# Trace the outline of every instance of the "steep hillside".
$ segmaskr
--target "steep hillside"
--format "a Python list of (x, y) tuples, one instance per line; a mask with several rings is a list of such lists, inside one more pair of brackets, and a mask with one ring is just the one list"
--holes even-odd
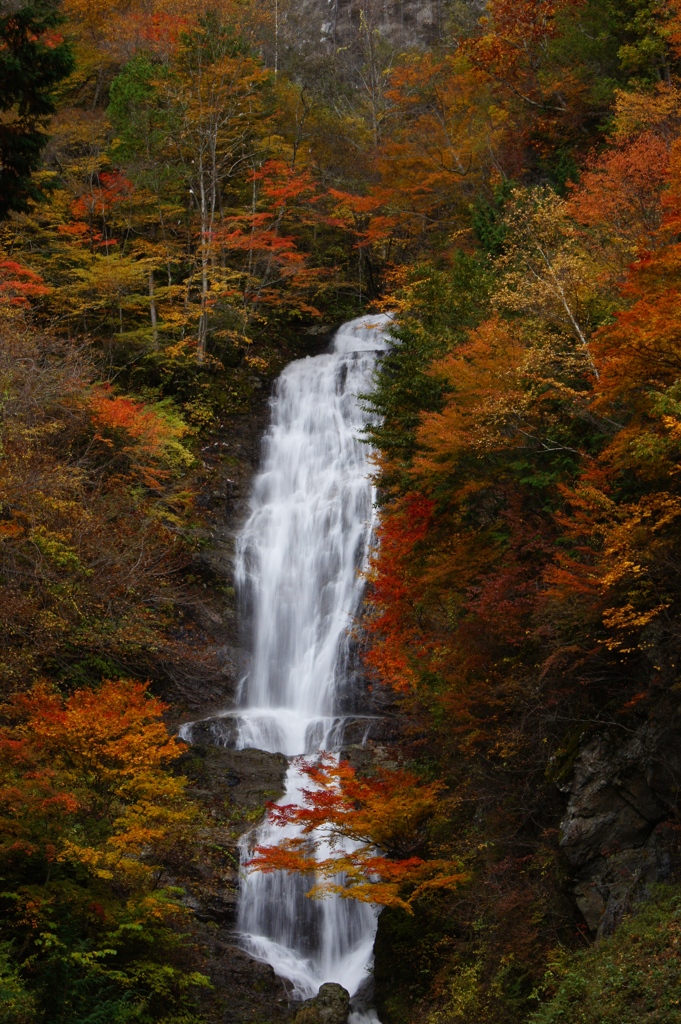
[[(677, 0), (490, 0), (483, 15), (470, 3), (195, 0), (20, 0), (0, 10), (0, 628), (0, 868), (0, 1015), (10, 1024), (285, 1022), (299, 1012), (275, 974), (234, 947), (239, 840), (283, 789), (282, 755), (233, 751), (216, 715), (234, 695), (244, 651), (233, 583), (234, 538), (259, 458), (271, 384), (291, 359), (320, 352), (334, 326), (365, 312), (391, 312), (391, 344), (362, 403), (369, 411), (381, 523), (351, 648), (363, 656), (361, 684), (379, 724), (347, 731), (345, 755), (301, 767), (313, 784), (271, 821), (305, 830), (306, 841), (262, 846), (255, 867), (309, 875), (311, 850), (326, 850), (316, 892), (381, 905), (373, 975), (381, 1024), (489, 1024), (613, 1020), (634, 1011), (662, 1024), (678, 1024), (679, 755), (681, 368), (681, 6)], [(198, 719), (191, 748), (173, 737), (179, 724)], [(300, 1010), (309, 1024), (324, 1006)], [(319, 826), (335, 838), (320, 848)]]

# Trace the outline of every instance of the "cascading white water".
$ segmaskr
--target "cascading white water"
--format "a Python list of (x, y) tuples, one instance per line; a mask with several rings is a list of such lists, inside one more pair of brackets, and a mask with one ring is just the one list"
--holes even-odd
[[(272, 402), (272, 424), (264, 440), (263, 466), (254, 483), (250, 515), (238, 539), (236, 579), (252, 631), (252, 662), (243, 683), (237, 712), (238, 744), (293, 756), (334, 748), (339, 698), (347, 682), (350, 651), (348, 630), (362, 600), (361, 570), (366, 566), (373, 522), (373, 501), (368, 446), (359, 438), (368, 418), (357, 396), (369, 390), (378, 352), (386, 349), (387, 316), (365, 317), (344, 325), (336, 335), (332, 352), (289, 364), (278, 380)], [(293, 983), (294, 994), (302, 999), (315, 994), (322, 982), (337, 981), (354, 995), (367, 979), (376, 927), (376, 911), (368, 905), (333, 897), (316, 902), (305, 898), (312, 881), (283, 872), (271, 874), (244, 873), (238, 926), (244, 948)], [(265, 823), (244, 843), (243, 858), (249, 858), (249, 844), (275, 845), (287, 834), (285, 829)], [(283, 804), (300, 802), (302, 779), (294, 764), (289, 768)], [(374, 1012), (355, 1012), (352, 1024), (377, 1020)]]

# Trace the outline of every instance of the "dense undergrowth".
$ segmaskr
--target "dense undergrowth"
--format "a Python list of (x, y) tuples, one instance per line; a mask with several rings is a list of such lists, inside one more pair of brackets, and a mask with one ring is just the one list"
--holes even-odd
[(566, 956), (563, 950), (551, 963), (545, 980), (549, 998), (543, 1007), (529, 1019), (539, 1024), (570, 1020), (580, 1024), (620, 1022), (624, 1024), (642, 1019), (657, 1023), (678, 1021), (681, 1002), (678, 971), (679, 917), (678, 888), (660, 887), (651, 900), (623, 924), (615, 937), (606, 940), (590, 950)]
[(675, 0), (490, 0), (484, 19), (468, 4), (450, 3), (431, 49), (399, 47), (378, 30), (383, 3), (363, 0), (352, 46), (305, 44), (295, 4), (220, 3), (18, 0), (0, 8), (0, 211), (0, 605), (2, 888), (0, 1019), (8, 1022), (191, 1021), (206, 1013), (200, 950), (180, 893), (162, 882), (201, 839), (201, 818), (170, 766), (177, 751), (159, 721), (164, 709), (138, 682), (157, 688), (211, 674), (216, 663), (201, 613), (206, 591), (221, 585), (199, 556), (208, 536), (199, 495), (211, 475), (204, 452), (255, 400), (284, 363), (332, 325), (367, 309), (395, 311), (394, 346), (383, 362), (371, 397), (383, 526), (369, 581), (367, 666), (376, 687), (391, 689), (408, 725), (400, 751), (409, 773), (358, 780), (348, 767), (328, 782), (346, 797), (304, 811), (381, 847), (382, 857), (349, 864), (355, 892), (385, 904), (377, 946), (376, 991), (386, 1024), (468, 1022), (677, 1020), (677, 901), (672, 886), (593, 949), (571, 891), (571, 870), (559, 847), (559, 827), (576, 758), (595, 734), (621, 743), (646, 723), (672, 722), (678, 704), (681, 508), (680, 272), (681, 176), (681, 13)]
[(163, 705), (148, 697), (142, 684), (120, 681), (77, 691), (65, 700), (43, 683), (5, 705), (0, 741), (2, 780), (3, 939), (0, 1012), (4, 1021), (167, 1020), (196, 1021), (194, 992), (211, 984), (192, 962), (190, 920), (177, 887), (159, 884), (164, 870), (180, 857), (192, 858), (192, 837), (199, 824), (196, 808), (184, 794), (185, 782), (167, 770), (179, 751), (162, 722)]

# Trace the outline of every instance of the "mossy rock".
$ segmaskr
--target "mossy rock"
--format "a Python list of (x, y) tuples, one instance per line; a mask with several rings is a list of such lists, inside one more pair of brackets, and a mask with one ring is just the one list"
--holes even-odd
[(293, 1024), (347, 1024), (349, 1011), (349, 992), (337, 983), (325, 983), (320, 987), (318, 995), (314, 998), (306, 1001), (295, 1016)]

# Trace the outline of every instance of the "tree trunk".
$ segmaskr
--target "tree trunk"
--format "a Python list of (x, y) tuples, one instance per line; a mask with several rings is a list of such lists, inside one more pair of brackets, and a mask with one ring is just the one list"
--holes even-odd
[(154, 283), (154, 272), (150, 269), (148, 278), (148, 282), (150, 302), (150, 316), (152, 328), (152, 338), (154, 351), (158, 349), (157, 309), (155, 300)]
[(202, 363), (205, 358), (207, 344), (208, 322), (208, 302), (209, 280), (208, 262), (209, 258), (208, 243), (208, 233), (209, 227), (204, 172), (204, 163), (203, 152), (200, 152), (199, 161), (200, 211), (200, 222), (201, 294), (200, 314), (198, 328), (197, 362)]

